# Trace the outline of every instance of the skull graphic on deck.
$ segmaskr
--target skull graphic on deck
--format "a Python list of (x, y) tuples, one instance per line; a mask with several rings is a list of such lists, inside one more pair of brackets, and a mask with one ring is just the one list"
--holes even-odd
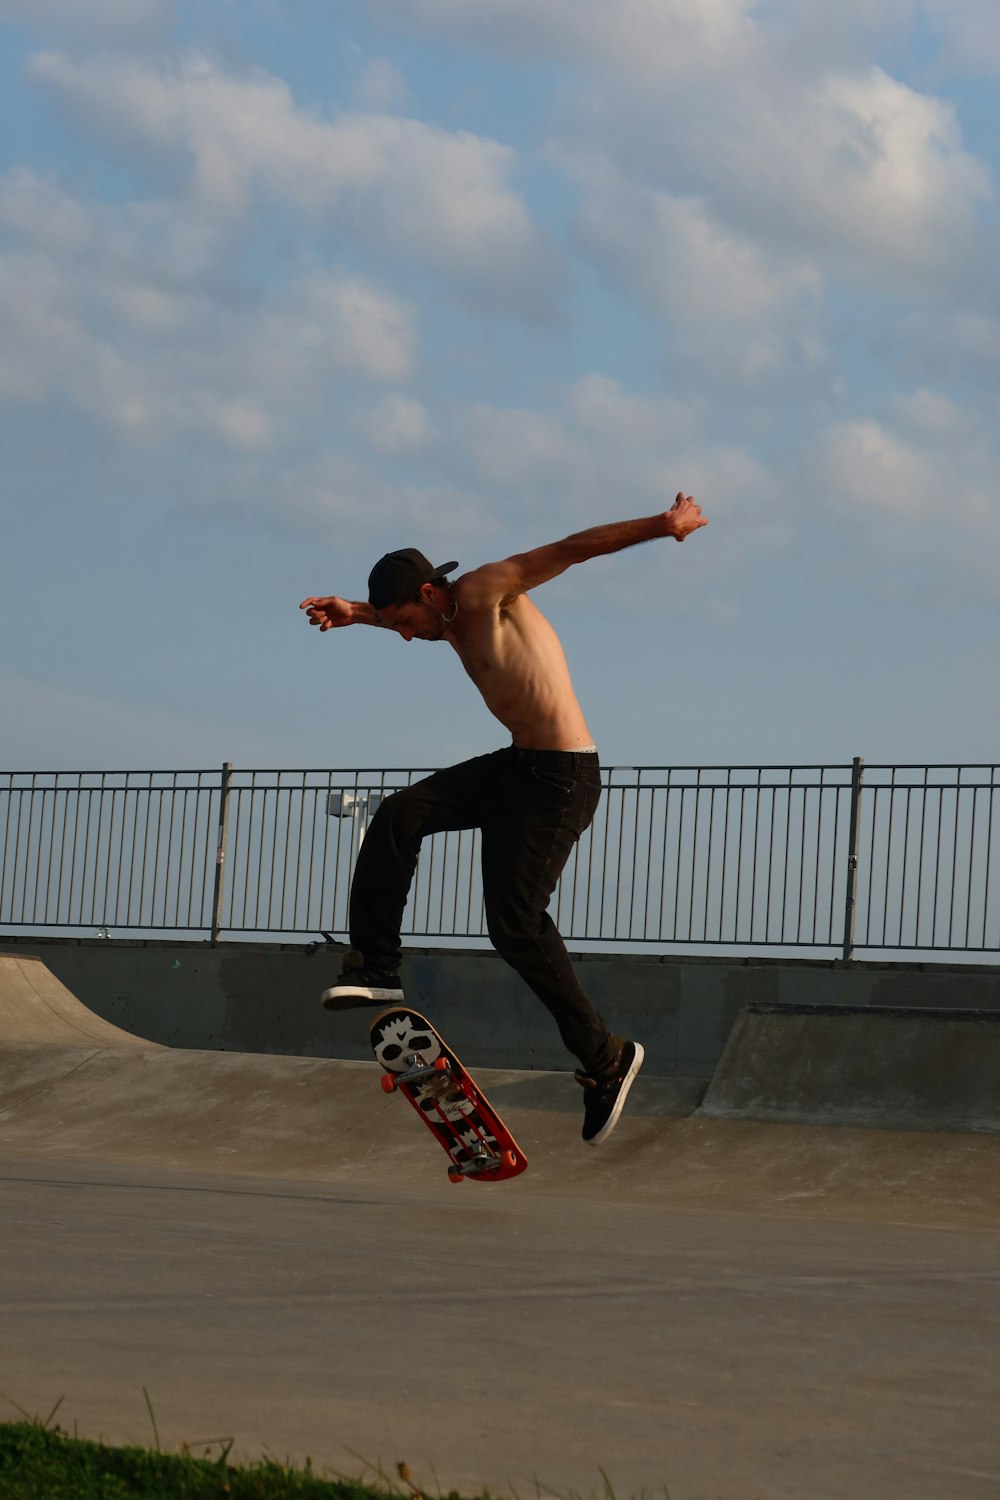
[(437, 1037), (424, 1025), (414, 1021), (407, 1015), (398, 1020), (387, 1023), (382, 1030), (380, 1040), (373, 1050), (376, 1058), (383, 1067), (395, 1072), (404, 1072), (410, 1065), (409, 1060), (414, 1054), (418, 1054), (422, 1065), (430, 1066), (441, 1053), (441, 1046)]

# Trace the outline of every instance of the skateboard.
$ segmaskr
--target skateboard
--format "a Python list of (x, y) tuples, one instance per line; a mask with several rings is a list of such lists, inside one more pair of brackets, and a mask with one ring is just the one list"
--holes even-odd
[(497, 1114), (454, 1053), (425, 1018), (410, 1007), (394, 1006), (379, 1013), (370, 1024), (370, 1040), (375, 1058), (385, 1071), (380, 1081), (385, 1093), (399, 1092), (408, 1100), (449, 1156), (448, 1179), (456, 1183), (468, 1178), (480, 1181), (500, 1181), (516, 1176), (527, 1168), (526, 1158)]

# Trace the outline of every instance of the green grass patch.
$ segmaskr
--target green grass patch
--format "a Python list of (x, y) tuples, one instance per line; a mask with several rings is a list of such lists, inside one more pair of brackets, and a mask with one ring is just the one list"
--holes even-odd
[[(403, 1484), (398, 1487), (381, 1474), (377, 1487), (342, 1479), (327, 1479), (314, 1474), (308, 1461), (303, 1469), (270, 1458), (243, 1466), (230, 1465), (231, 1440), (214, 1440), (220, 1451), (216, 1458), (202, 1458), (186, 1449), (175, 1455), (131, 1446), (116, 1447), (72, 1437), (46, 1422), (28, 1420), (16, 1423), (0, 1423), (0, 1497), (4, 1500), (214, 1500), (221, 1496), (231, 1500), (384, 1500), (393, 1495), (411, 1500), (424, 1500), (402, 1469)], [(454, 1493), (444, 1500), (459, 1500)]]

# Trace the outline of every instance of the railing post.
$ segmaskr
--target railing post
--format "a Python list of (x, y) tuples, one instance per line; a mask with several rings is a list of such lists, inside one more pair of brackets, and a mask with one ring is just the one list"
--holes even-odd
[(224, 874), (228, 829), (229, 800), (232, 777), (232, 762), (223, 763), (220, 791), (220, 803), (211, 931), (211, 945), (216, 946), (220, 934), (224, 885)]
[(852, 957), (854, 946), (856, 914), (856, 901), (858, 870), (858, 857), (860, 822), (860, 803), (864, 763), (863, 758), (855, 757), (852, 766), (848, 861), (843, 950), (843, 960), (848, 960)]

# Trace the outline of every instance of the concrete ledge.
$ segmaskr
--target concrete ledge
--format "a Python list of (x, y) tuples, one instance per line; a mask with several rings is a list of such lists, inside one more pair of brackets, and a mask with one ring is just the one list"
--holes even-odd
[(784, 1121), (900, 1129), (1000, 1132), (1000, 1012), (895, 1007), (779, 1006), (750, 1004), (740, 1014), (701, 1107), (701, 1114), (714, 1118)]
[[(337, 950), (306, 955), (306, 944), (224, 942), (213, 948), (206, 943), (169, 940), (0, 937), (0, 952), (40, 954), (58, 979), (100, 1017), (127, 1032), (173, 1047), (361, 1060), (369, 1057), (364, 1013), (333, 1016), (321, 1009), (317, 998), (338, 972)], [(997, 966), (744, 957), (591, 953), (574, 955), (583, 984), (611, 1028), (645, 1043), (647, 1076), (711, 1079), (737, 1015), (746, 1003), (1000, 1009), (1000, 970)], [(491, 950), (409, 948), (402, 973), (410, 1001), (431, 1016), (469, 1066), (570, 1071), (576, 1064), (564, 1051), (553, 1020), (520, 980)]]

